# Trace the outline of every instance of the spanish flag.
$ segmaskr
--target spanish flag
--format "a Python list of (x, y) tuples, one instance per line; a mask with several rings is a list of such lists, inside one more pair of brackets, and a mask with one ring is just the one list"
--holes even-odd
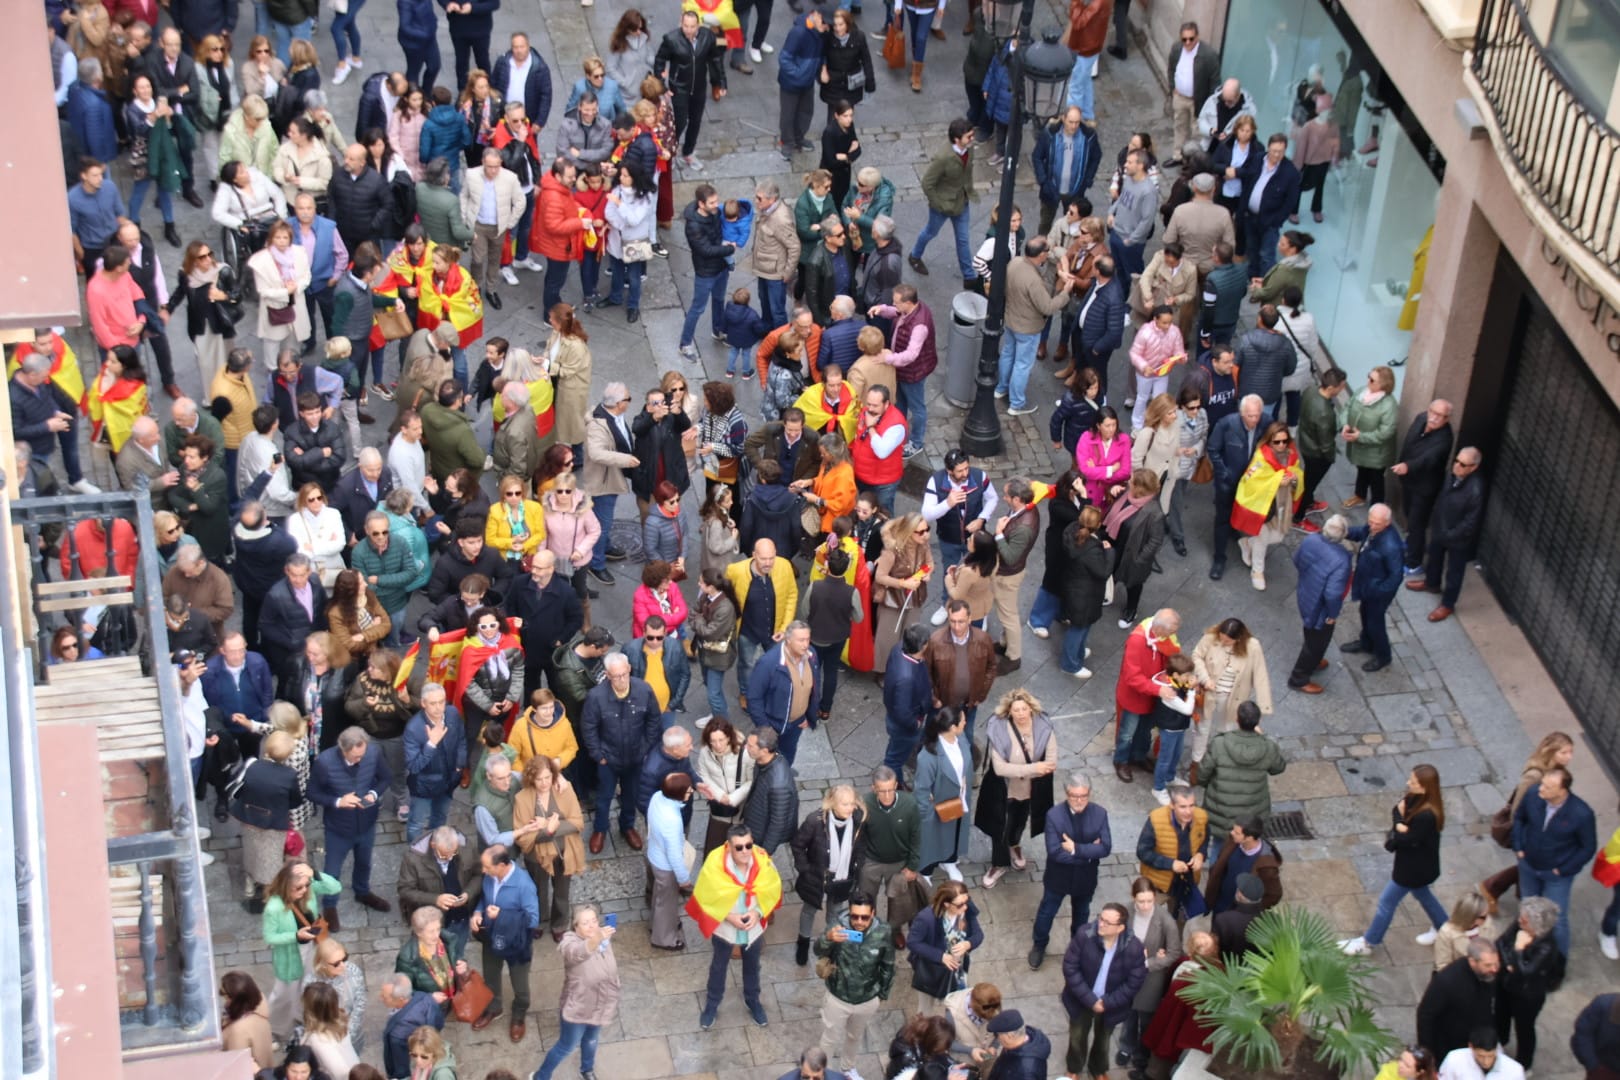
[(723, 33), (728, 49), (742, 50), (746, 44), (740, 21), (735, 12), (733, 0), (684, 0), (682, 10), (696, 12), (702, 22), (719, 35)]
[(100, 389), (102, 380), (98, 377), (91, 385), (88, 395), (88, 414), (92, 422), (92, 440), (100, 439), (104, 427), (113, 455), (117, 454), (131, 433), (133, 424), (137, 418), (148, 413), (148, 386), (141, 380), (120, 377), (105, 393)]
[(848, 442), (853, 439), (860, 410), (852, 408), (853, 394), (846, 388), (838, 410), (831, 409), (825, 401), (824, 384), (818, 383), (807, 387), (794, 404), (804, 412), (808, 429), (818, 433), (826, 433), (836, 420), (843, 439)]
[(430, 274), (419, 285), (418, 329), (432, 329), (447, 318), (459, 333), (459, 345), (465, 349), (482, 337), (483, 304), (476, 284), (468, 271), (453, 263), (442, 280)]
[[(405, 653), (396, 676), (395, 687), (402, 690), (407, 688), (414, 670), (421, 659), (420, 653), (425, 643), (428, 647), (427, 668), (423, 677), (419, 679), (416, 694), (420, 695), (420, 686), (428, 682), (438, 683), (450, 697), (458, 684), (460, 662), (466, 631), (462, 629), (442, 633), (436, 642), (429, 642), (425, 636), (419, 638)], [(451, 701), (458, 705), (459, 697)]]
[(752, 906), (756, 906), (761, 914), (761, 926), (767, 926), (782, 901), (782, 886), (780, 877), (763, 847), (756, 843), (752, 865), (747, 881), (740, 881), (731, 872), (727, 864), (727, 846), (722, 844), (709, 853), (693, 884), (693, 891), (685, 907), (686, 913), (694, 919), (705, 937), (711, 937), (717, 928), (733, 910), (740, 895), (745, 895)]
[[(863, 603), (864, 616), (861, 622), (853, 623), (843, 654), (844, 663), (853, 670), (867, 672), (873, 669), (875, 618), (871, 602), (871, 578), (861, 549), (853, 537), (846, 537), (838, 544), (850, 558), (850, 564), (842, 579), (855, 588)], [(810, 572), (811, 583), (827, 576), (826, 560), (832, 548), (833, 535), (829, 534), (827, 540), (816, 549)]]
[[(89, 415), (89, 399), (76, 356), (71, 348), (61, 336), (53, 333), (51, 341), (52, 349), (52, 364), (49, 375), (52, 383), (78, 405), (82, 414)], [(35, 350), (32, 342), (25, 342), (16, 346), (7, 368), (8, 377), (15, 374), (24, 359), (34, 354)]]
[[(386, 262), (388, 273), (373, 289), (374, 295), (400, 299), (404, 290), (413, 287), (420, 289), (422, 281), (431, 279), (431, 257), (436, 245), (430, 240), (426, 240), (421, 262), (414, 264), (410, 261), (403, 242), (390, 253)], [(388, 344), (374, 320), (368, 343), (371, 351), (382, 349)]]
[[(494, 653), (509, 648), (521, 648), (521, 644), (514, 632), (509, 629), (500, 635), (495, 646), (486, 645), (476, 635), (469, 639), (464, 639), (459, 655), (455, 681), (448, 694), (449, 702), (460, 711), (466, 689), (475, 675)], [(512, 715), (508, 717), (508, 729)]]
[(1295, 477), (1292, 491), (1293, 509), (1297, 509), (1303, 490), (1304, 476), (1296, 446), (1289, 445), (1287, 462), (1279, 462), (1270, 444), (1260, 446), (1240, 479), (1230, 518), (1231, 526), (1245, 536), (1257, 535), (1268, 518), (1274, 513), (1282, 478), (1286, 473)]
[(536, 418), (536, 435), (543, 440), (553, 432), (555, 424), (555, 386), (550, 378), (542, 378), (526, 384), (529, 391), (530, 404)]

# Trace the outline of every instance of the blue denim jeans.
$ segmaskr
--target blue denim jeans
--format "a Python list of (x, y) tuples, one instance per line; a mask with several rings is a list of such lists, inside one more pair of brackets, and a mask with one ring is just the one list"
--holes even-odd
[(1087, 123), (1094, 122), (1093, 74), (1098, 56), (1086, 57), (1077, 56), (1069, 80), (1066, 106), (1079, 106)]
[(600, 1031), (599, 1025), (577, 1023), (562, 1019), (560, 1032), (556, 1041), (545, 1057), (539, 1070), (533, 1074), (532, 1080), (550, 1080), (558, 1066), (578, 1048), (581, 1056), (579, 1068), (582, 1075), (593, 1072)]
[(175, 220), (171, 193), (160, 186), (156, 186), (155, 180), (149, 177), (134, 182), (129, 202), (131, 221), (138, 225), (141, 212), (147, 191), (156, 187), (156, 202), (165, 224), (172, 224)]
[(724, 692), (724, 682), (725, 672), (717, 669), (704, 669), (703, 678), (710, 714), (715, 717), (729, 718), (730, 706)]
[(1042, 588), (1037, 593), (1029, 613), (1028, 620), (1031, 626), (1037, 628), (1049, 628), (1062, 612), (1061, 600), (1055, 595)]
[(1130, 280), (1130, 275), (1141, 275), (1145, 269), (1145, 242), (1136, 244), (1127, 244), (1111, 229), (1109, 235), (1110, 252), (1114, 259), (1122, 280)]
[(600, 533), (595, 545), (590, 565), (591, 569), (602, 570), (606, 568), (606, 554), (610, 546), (610, 534), (613, 522), (615, 508), (618, 495), (607, 494), (592, 496), (592, 510), (600, 526)]
[(925, 54), (932, 26), (933, 10), (918, 12), (907, 9), (905, 13), (908, 30), (908, 37), (911, 51), (910, 60), (919, 64), (925, 63)]
[(745, 369), (743, 373), (745, 377), (754, 373), (750, 366), (752, 362), (752, 350), (734, 346), (728, 346), (728, 356), (726, 370), (728, 376), (736, 373), (739, 359)]
[(737, 672), (739, 693), (746, 694), (750, 676), (761, 655), (775, 643), (758, 644), (746, 633), (739, 633), (737, 640), (738, 658)]
[(453, 371), (453, 377), (461, 383), (464, 388), (468, 387), (468, 364), (465, 349), (458, 345), (452, 348), (451, 354)]
[[(625, 303), (629, 310), (639, 310), (642, 282), (645, 271), (645, 264), (638, 262), (628, 263), (619, 259), (611, 259), (609, 299), (615, 303)], [(625, 297), (626, 282), (628, 282), (628, 301)]]
[[(1446, 910), (1428, 887), (1408, 888), (1389, 881), (1385, 886), (1379, 897), (1376, 910), (1371, 924), (1363, 936), (1366, 943), (1372, 947), (1381, 944), (1400, 901), (1408, 895), (1414, 895), (1429, 917), (1433, 929), (1437, 929), (1446, 923), (1448, 915)], [(1526, 891), (1522, 860), (1520, 887), (1522, 895), (1535, 895)]]
[(788, 723), (779, 732), (779, 740), (778, 751), (787, 761), (790, 766), (794, 764), (799, 743), (803, 735), (809, 729), (797, 723)]
[[(355, 896), (371, 893), (370, 880), (375, 832), (375, 827), (357, 836), (336, 835), (327, 829), (325, 841), (326, 847), (322, 872), (340, 881), (342, 868), (351, 851), (354, 856), (352, 887)], [(337, 893), (323, 898), (323, 906), (335, 909), (338, 899)]]
[[(721, 936), (717, 935), (711, 938), (712, 947), (711, 964), (707, 982), (704, 1010), (710, 1012), (716, 1011), (723, 1000), (727, 984), (732, 945)], [(744, 1001), (751, 1008), (760, 1004), (761, 978), (761, 959), (765, 938), (761, 935), (742, 951), (742, 976)]]
[(962, 211), (953, 217), (930, 208), (926, 224), (918, 236), (911, 253), (911, 257), (921, 259), (926, 247), (948, 221), (953, 228), (956, 244), (956, 252), (960, 275), (964, 281), (977, 278), (971, 261), (970, 216), (968, 208), (964, 207)]
[[(1573, 878), (1534, 869), (1521, 858), (1518, 862), (1519, 876), (1519, 888), (1521, 897), (1544, 897), (1556, 903), (1559, 908), (1559, 918), (1555, 933), (1560, 951), (1568, 956), (1570, 945), (1570, 935), (1568, 911)], [(1620, 915), (1617, 909), (1618, 900), (1610, 906), (1610, 912)], [(1609, 925), (1610, 914), (1606, 912), (1604, 918), (1605, 926)]]
[(598, 763), (597, 769), (598, 775), (593, 832), (606, 832), (614, 793), (618, 790), (620, 802), (619, 817), (619, 830), (624, 833), (635, 826), (637, 813), (638, 768), (630, 766), (620, 770), (609, 764)]
[(729, 272), (724, 271), (711, 277), (694, 276), (693, 297), (685, 318), (679, 344), (682, 348), (691, 345), (705, 306), (709, 306), (711, 313), (711, 331), (717, 334), (721, 329)]
[(1154, 771), (1154, 790), (1163, 791), (1175, 778), (1183, 744), (1188, 730), (1168, 731), (1160, 729), (1160, 748)]
[(899, 481), (893, 483), (877, 485), (863, 484), (858, 486), (861, 492), (870, 492), (886, 515), (893, 516), (895, 495), (899, 486)]
[(1071, 937), (1089, 921), (1089, 908), (1097, 883), (1096, 864), (1090, 864), (1089, 873), (1077, 873), (1070, 882), (1070, 892), (1048, 887), (1044, 888), (1033, 927), (1032, 944), (1044, 951), (1049, 939), (1052, 925), (1065, 899), (1070, 900), (1071, 922)]
[(427, 798), (416, 796), (411, 797), (409, 815), (406, 826), (407, 843), (413, 843), (425, 833), (434, 830), (447, 822), (452, 800), (452, 796), (447, 795), (439, 797)]
[(1009, 408), (1022, 409), (1026, 406), (1025, 393), (1029, 376), (1034, 364), (1040, 334), (1023, 334), (1005, 329), (1000, 352), (996, 393), (1008, 395)]
[(788, 319), (786, 299), (787, 294), (785, 282), (757, 278), (761, 314), (768, 327), (773, 328), (787, 324)]
[(1133, 761), (1146, 759), (1151, 745), (1151, 727), (1144, 716), (1127, 711), (1121, 711), (1114, 752), (1114, 763), (1118, 765)]
[(897, 382), (895, 404), (907, 416), (908, 428), (908, 444), (913, 447), (922, 447), (927, 425), (926, 380), (916, 382)]
[(600, 252), (585, 251), (580, 264), (580, 273), (583, 297), (587, 302), (597, 295), (597, 291), (600, 279), (600, 272), (602, 256)]
[(314, 19), (306, 19), (297, 24), (289, 26), (273, 19), (271, 21), (276, 56), (285, 64), (290, 63), (290, 41), (296, 39), (308, 41), (312, 40)]
[(1060, 665), (1066, 673), (1075, 674), (1085, 666), (1086, 646), (1090, 629), (1089, 625), (1077, 627), (1071, 624), (1065, 629), (1061, 649)]
[(361, 54), (362, 48), (361, 36), (356, 25), (356, 18), (367, 0), (349, 0), (347, 12), (335, 14), (330, 28), (338, 60), (346, 60), (351, 54), (357, 56)]
[(884, 755), (883, 764), (894, 770), (897, 776), (904, 777), (903, 767), (910, 759), (922, 737), (923, 725), (904, 718), (897, 718), (891, 714), (885, 716), (885, 727), (888, 739)]
[(1280, 225), (1264, 229), (1254, 215), (1248, 215), (1245, 223), (1247, 256), (1249, 263), (1249, 276), (1253, 278), (1262, 278), (1277, 261), (1276, 247), (1280, 231)]
[[(528, 258), (530, 252), (529, 241), (538, 191), (538, 187), (525, 196), (525, 209), (512, 233), (514, 245), (513, 261), (522, 261)], [(591, 293), (587, 292), (586, 299), (590, 299)]]

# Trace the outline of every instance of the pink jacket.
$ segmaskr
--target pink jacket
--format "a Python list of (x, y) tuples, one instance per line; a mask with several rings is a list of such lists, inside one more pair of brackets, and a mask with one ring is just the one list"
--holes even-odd
[(667, 614), (650, 588), (644, 585), (638, 587), (633, 596), (632, 619), (632, 637), (641, 638), (646, 620), (649, 616), (657, 615), (663, 618), (669, 630), (673, 631), (683, 623), (688, 613), (688, 607), (677, 584), (672, 582), (667, 589), (671, 609)]
[(139, 335), (129, 336), (126, 328), (140, 320), (134, 304), (144, 297), (139, 285), (127, 271), (115, 278), (98, 272), (86, 286), (86, 306), (95, 338), (104, 350), (119, 345), (139, 346)]
[(1131, 438), (1123, 433), (1117, 433), (1111, 444), (1106, 447), (1095, 433), (1087, 431), (1081, 435), (1076, 448), (1076, 464), (1085, 480), (1088, 499), (1100, 508), (1109, 502), (1107, 491), (1110, 486), (1127, 483), (1131, 474)]
[(555, 554), (559, 566), (568, 565), (577, 570), (589, 564), (593, 547), (601, 532), (601, 525), (590, 508), (588, 496), (578, 514), (559, 511), (545, 505), (546, 538), (545, 547)]
[(1150, 321), (1137, 330), (1129, 354), (1132, 365), (1141, 376), (1152, 376), (1162, 364), (1172, 356), (1185, 355), (1186, 349), (1181, 330), (1174, 322), (1162, 332), (1155, 321)]

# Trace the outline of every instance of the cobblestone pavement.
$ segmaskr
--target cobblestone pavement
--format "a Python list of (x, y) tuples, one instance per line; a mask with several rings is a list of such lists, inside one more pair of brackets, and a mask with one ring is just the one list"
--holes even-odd
[[(1272, 783), (1278, 810), (1302, 810), (1315, 839), (1282, 842), (1286, 898), (1318, 908), (1348, 937), (1364, 929), (1390, 865), (1381, 844), (1389, 810), (1411, 765), (1426, 760), (1440, 768), (1450, 813), (1439, 892), (1444, 903), (1505, 861), (1488, 836), (1487, 818), (1504, 800), (1528, 751), (1535, 714), (1515, 715), (1493, 677), (1493, 667), (1455, 619), (1435, 626), (1423, 620), (1427, 598), (1403, 592), (1392, 613), (1395, 664), (1371, 676), (1332, 653), (1326, 693), (1314, 698), (1287, 691), (1282, 678), (1298, 641), (1290, 564), (1274, 553), (1269, 592), (1256, 593), (1238, 573), (1207, 581), (1210, 500), (1196, 491), (1186, 500), (1191, 557), (1162, 554), (1163, 571), (1147, 587), (1143, 610), (1169, 603), (1181, 611), (1187, 639), (1223, 617), (1241, 616), (1268, 649), (1277, 710), (1263, 725), (1288, 751), (1289, 769)], [(779, 1077), (819, 1035), (820, 985), (792, 960), (796, 899), (770, 929), (764, 963), (769, 1028), (751, 1024), (734, 985), (712, 1031), (696, 1028), (708, 949), (654, 955), (642, 921), (642, 859), (611, 843), (574, 885), (574, 896), (624, 915), (615, 945), (625, 989), (620, 1019), (604, 1030), (597, 1073), (614, 1077)], [(1039, 697), (1057, 724), (1063, 770), (1084, 769), (1094, 778), (1094, 799), (1110, 811), (1121, 850), (1107, 861), (1097, 900), (1122, 899), (1136, 864), (1128, 849), (1152, 803), (1147, 784), (1121, 785), (1110, 769), (1114, 681), (1124, 637), (1111, 608), (1092, 633), (1094, 680), (1080, 684), (1058, 669), (1055, 643), (1026, 638), (1024, 665), (1016, 680)], [(926, 217), (916, 178), (964, 103), (959, 73), (965, 43), (953, 14), (946, 42), (931, 42), (924, 94), (914, 95), (878, 61), (878, 92), (857, 111), (866, 165), (877, 165), (897, 184), (899, 235), (909, 243)], [(598, 388), (614, 378), (646, 387), (657, 369), (682, 368), (694, 383), (723, 371), (724, 351), (699, 332), (702, 362), (685, 365), (674, 352), (691, 275), (678, 228), (665, 235), (672, 258), (651, 264), (640, 324), (628, 325), (618, 310), (587, 316)], [(802, 153), (788, 169), (774, 151), (775, 64), (771, 57), (750, 77), (731, 73), (731, 95), (709, 108), (699, 152), (709, 167), (677, 186), (681, 206), (699, 180), (716, 184), (724, 197), (751, 194), (756, 178), (774, 177), (792, 199), (814, 159)], [(1044, 857), (1036, 853), (1027, 872), (1011, 872), (993, 892), (974, 888), (987, 930), (971, 974), (999, 983), (1009, 1004), (1063, 1043), (1059, 964), (1031, 973), (1024, 962)], [(845, 678), (831, 721), (802, 741), (798, 764), (801, 799), (808, 810), (835, 778), (864, 783), (882, 748), (881, 696), (869, 678)], [(583, 8), (564, 0), (541, 0), (497, 12), (496, 53), (510, 30), (527, 29), (554, 71), (559, 107), (584, 57), (603, 50), (625, 0)], [(1576, 1076), (1566, 1040), (1575, 1013), (1594, 992), (1612, 988), (1612, 970), (1592, 946), (1602, 894), (1586, 877), (1576, 884), (1571, 978), (1543, 1012), (1538, 1077)], [(500, 1023), (479, 1034), (455, 1023), (447, 1030), (466, 1078), (500, 1064), (526, 1075), (557, 1035), (558, 962), (549, 942), (536, 948), (532, 1032), (521, 1047), (511, 1046)], [(217, 970), (244, 968), (267, 981), (270, 961), (257, 925), (236, 903), (240, 873), (235, 825), (224, 825), (207, 845), (220, 858), (207, 872)], [(1139, 54), (1125, 64), (1107, 60), (1097, 84), (1102, 145), (1110, 156), (1136, 128), (1169, 137), (1160, 88)], [(1419, 912), (1406, 903), (1377, 959), (1376, 991), (1382, 1018), (1402, 1039), (1412, 1036), (1413, 1008), (1428, 978), (1429, 952), (1413, 943)], [(1044, 435), (1051, 401), (1059, 394), (1048, 364), (1038, 364), (1030, 394), (1041, 413), (1003, 420), (1009, 455), (989, 465), (997, 479), (1022, 473), (1049, 478), (1066, 466)], [(404, 931), (397, 915), (371, 913), (344, 899), (341, 935), (374, 986), (389, 969)], [(499, 312), (487, 311), (486, 331), (531, 348), (544, 338), (538, 275), (526, 275)], [(373, 3), (359, 14), (369, 72), (398, 58), (392, 4)], [(947, 235), (928, 252), (934, 274), (914, 280), (944, 327), (955, 280)], [(632, 566), (593, 606), (593, 617), (627, 638)], [(926, 448), (933, 462), (954, 442), (962, 414), (946, 405), (935, 385)], [(403, 848), (401, 827), (389, 821), (378, 840), (374, 880), (389, 894)], [(880, 1054), (901, 1017), (893, 1008), (872, 1023), (859, 1067), (869, 1077), (881, 1076)], [(1582, 757), (1583, 794), (1598, 808), (1602, 836), (1613, 827), (1612, 794)], [(361, 78), (329, 90), (342, 129), (351, 129)], [(182, 388), (200, 391), (189, 344), (172, 333)], [(179, 225), (188, 238), (214, 234), (202, 213), (179, 204)], [(368, 1058), (378, 1061), (382, 1008), (368, 1009)], [(738, 381), (743, 412), (758, 415), (758, 383)], [(983, 871), (988, 842), (975, 831), (968, 867)], [(1348, 470), (1341, 465), (1327, 483), (1328, 497), (1347, 495)], [(770, 40), (779, 44), (792, 13), (779, 4)], [(974, 206), (974, 235), (986, 227), (992, 195)], [(996, 179), (981, 150), (976, 176), (985, 192)], [(1025, 167), (1019, 199), (1027, 214), (1037, 210)], [(1035, 25), (1058, 21), (1059, 8), (1043, 0)], [(893, 1004), (912, 1002), (903, 965)], [(703, 710), (701, 690), (688, 695), (687, 724)], [(1038, 545), (1024, 601), (1040, 579), (1042, 550)], [(470, 830), (468, 807), (459, 800), (452, 820)], [(318, 41), (325, 71), (333, 61), (325, 30)], [(666, 12), (651, 19), (660, 34), (674, 23)], [(1348, 607), (1340, 640), (1358, 629)], [(382, 446), (384, 431), (371, 426), (367, 441)], [(1115, 386), (1123, 372), (1123, 350), (1115, 359)], [(179, 257), (163, 249), (171, 275)]]

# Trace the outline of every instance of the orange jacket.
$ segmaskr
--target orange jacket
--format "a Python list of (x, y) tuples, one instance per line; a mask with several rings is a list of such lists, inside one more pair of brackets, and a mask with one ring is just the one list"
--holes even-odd
[[(1092, 0), (1088, 4), (1075, 0), (1070, 5), (1070, 26), (1067, 44), (1071, 50), (1084, 57), (1095, 57), (1103, 48), (1107, 35), (1115, 0)], [(1128, 4), (1130, 0), (1116, 0)]]
[[(761, 389), (765, 388), (768, 370), (773, 355), (780, 337), (793, 324), (789, 323), (771, 330), (758, 346), (756, 354), (756, 367)], [(821, 341), (822, 327), (813, 324), (809, 332), (806, 350), (810, 368), (809, 379), (810, 383), (820, 383), (821, 377), (818, 363), (819, 347)]]
[(582, 259), (584, 221), (580, 216), (580, 208), (570, 188), (548, 170), (542, 178), (530, 238), (530, 248), (549, 260), (577, 261)]

